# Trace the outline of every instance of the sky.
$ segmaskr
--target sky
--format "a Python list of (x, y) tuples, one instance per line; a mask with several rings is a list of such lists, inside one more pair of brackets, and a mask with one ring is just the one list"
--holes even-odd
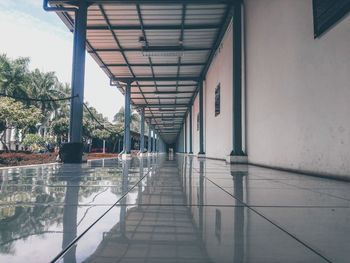
[[(37, 68), (43, 71), (54, 71), (61, 82), (71, 83), (72, 62), (73, 40), (73, 35), (54, 12), (47, 12), (42, 9), (42, 0), (0, 0), (0, 54), (6, 53), (8, 57), (14, 59), (20, 57), (29, 57), (31, 62), (29, 66), (31, 70)], [(85, 88), (84, 101), (94, 107), (111, 121), (114, 115), (124, 103), (123, 95), (116, 88), (109, 85), (109, 79), (105, 73), (99, 67), (89, 54), (86, 55), (85, 79)]]

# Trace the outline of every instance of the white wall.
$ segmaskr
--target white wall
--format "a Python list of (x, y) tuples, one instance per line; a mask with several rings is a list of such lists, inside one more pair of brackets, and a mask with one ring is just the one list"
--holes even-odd
[[(233, 66), (233, 47), (232, 24), (230, 24), (211, 64), (207, 73), (204, 88), (204, 104), (205, 112), (204, 116), (205, 122), (204, 136), (205, 140), (205, 152), (207, 157), (224, 159), (229, 155), (232, 150), (232, 104)], [(220, 114), (215, 117), (215, 89), (220, 82)]]
[[(350, 175), (350, 39), (350, 17), (348, 16), (328, 32), (318, 39), (313, 39), (313, 19), (312, 0), (245, 0), (246, 27), (246, 68), (247, 112), (247, 142), (249, 162), (254, 163), (321, 173), (325, 173), (341, 175)], [(211, 152), (218, 151), (210, 146)]]

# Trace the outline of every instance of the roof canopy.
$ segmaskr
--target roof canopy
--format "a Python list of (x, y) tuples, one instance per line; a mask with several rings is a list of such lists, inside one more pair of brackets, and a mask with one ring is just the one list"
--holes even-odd
[[(199, 82), (204, 78), (213, 57), (231, 19), (231, 6), (235, 1), (175, 0), (150, 1), (146, 0), (121, 0), (117, 1), (109, 0), (97, 0), (93, 1), (87, 1), (90, 5), (88, 9), (87, 26), (87, 50), (111, 80), (111, 84), (114, 84), (124, 93), (123, 83), (131, 83), (131, 104), (137, 108), (145, 107), (145, 115), (166, 143), (171, 143), (175, 140), (183, 124), (184, 119), (197, 94)], [(71, 31), (73, 30), (75, 12), (58, 12), (58, 14)], [(50, 6), (57, 7), (72, 7), (78, 1), (49, 1)]]

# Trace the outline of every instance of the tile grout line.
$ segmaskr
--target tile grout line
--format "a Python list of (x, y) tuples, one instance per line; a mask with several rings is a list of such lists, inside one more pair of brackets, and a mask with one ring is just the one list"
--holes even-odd
[(111, 205), (109, 209), (108, 209), (98, 218), (87, 228), (78, 236), (68, 244), (66, 248), (65, 248), (59, 253), (57, 255), (54, 259), (50, 261), (50, 263), (54, 263), (67, 253), (73, 245), (74, 246), (92, 227), (96, 224), (111, 210), (115, 207), (116, 207), (118, 203), (130, 193), (130, 191), (134, 189), (144, 178), (148, 176), (148, 175), (151, 171), (149, 170), (146, 174), (135, 183), (131, 188), (127, 190), (127, 192), (120, 197), (113, 205)]
[(283, 232), (288, 235), (308, 249), (320, 257), (327, 262), (332, 263), (332, 261), (312, 247), (305, 242), (300, 239), (295, 235), (289, 232), (282, 227), (277, 224), (255, 209), (251, 206), (247, 204), (233, 195), (229, 192), (205, 176), (202, 175), (204, 178), (216, 186), (242, 204), (242, 205), (246, 207), (270, 223)]

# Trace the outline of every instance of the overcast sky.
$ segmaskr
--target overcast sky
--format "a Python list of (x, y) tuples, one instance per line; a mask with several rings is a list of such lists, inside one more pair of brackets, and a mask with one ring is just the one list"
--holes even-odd
[[(0, 0), (0, 53), (6, 53), (10, 58), (25, 57), (31, 57), (30, 70), (37, 68), (43, 71), (55, 71), (60, 81), (63, 82), (71, 83), (73, 35), (66, 27), (54, 12), (45, 12), (42, 7), (42, 0)], [(123, 95), (114, 87), (109, 86), (109, 79), (92, 58), (87, 53), (86, 60), (85, 83), (85, 99), (90, 105), (94, 107), (111, 121), (114, 115), (124, 103)]]

